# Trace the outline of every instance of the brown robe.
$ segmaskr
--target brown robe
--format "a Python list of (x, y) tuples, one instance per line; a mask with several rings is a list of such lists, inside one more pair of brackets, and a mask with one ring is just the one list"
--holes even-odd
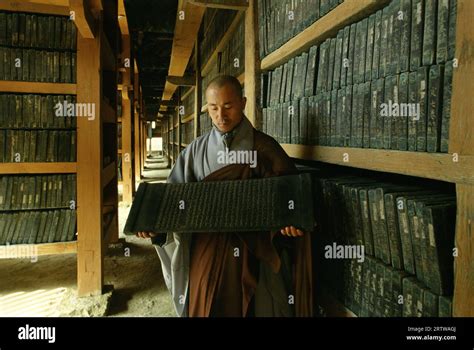
[[(274, 244), (274, 239), (289, 240), (293, 248), (293, 291), (289, 291), (294, 295), (295, 311), (296, 316), (312, 316), (312, 278), (310, 233), (306, 232), (303, 237), (293, 238), (286, 238), (278, 232), (243, 232), (239, 233), (204, 233), (194, 234), (191, 247), (189, 293), (189, 316), (194, 317), (223, 316), (245, 317), (254, 315), (252, 301), (256, 291), (259, 271), (259, 263), (267, 264), (275, 274), (279, 272), (281, 264), (280, 257)], [(202, 181), (217, 181), (272, 177), (296, 173), (296, 169), (291, 160), (278, 143), (273, 138), (254, 129), (254, 148), (257, 152), (257, 166), (253, 169), (247, 164), (239, 164), (229, 165), (214, 172), (206, 177)]]

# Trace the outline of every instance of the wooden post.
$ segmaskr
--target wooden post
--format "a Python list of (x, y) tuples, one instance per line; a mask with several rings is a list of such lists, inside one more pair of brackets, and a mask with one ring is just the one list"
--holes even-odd
[(199, 136), (200, 125), (199, 127), (201, 109), (202, 105), (201, 98), (202, 91), (201, 86), (201, 79), (202, 81), (201, 72), (200, 54), (199, 45), (199, 39), (197, 38), (195, 42), (194, 57), (194, 63), (195, 75), (196, 79), (194, 93), (195, 94), (194, 99), (194, 128), (193, 133), (195, 139)]
[[(474, 2), (470, 0), (457, 0), (456, 47), (455, 58), (457, 65), (453, 70), (453, 92), (451, 104), (451, 113), (449, 143), (449, 153), (453, 154), (453, 167), (461, 166), (454, 161), (456, 156), (474, 156), (474, 139), (472, 135), (474, 128), (474, 120), (471, 115), (474, 108), (474, 100), (471, 95), (474, 90), (474, 58), (472, 54), (474, 50), (474, 32), (472, 28), (472, 13), (474, 13)], [(455, 274), (453, 304), (453, 315), (461, 317), (474, 317), (474, 246), (473, 242), (474, 236), (474, 185), (456, 184), (457, 202), (456, 234), (455, 243), (458, 253), (454, 262)]]
[[(138, 71), (135, 71), (134, 76), (134, 103), (133, 107), (134, 119), (134, 156), (135, 178), (136, 183), (141, 181), (141, 174), (142, 174), (141, 170), (140, 135), (140, 130), (141, 124), (140, 117), (139, 113), (137, 109), (137, 105), (139, 100), (139, 95), (140, 91), (139, 86), (139, 76)], [(135, 189), (137, 185), (135, 182)]]
[(247, 98), (247, 103), (245, 111), (247, 117), (253, 125), (254, 127), (259, 128), (261, 123), (258, 113), (257, 98), (259, 95), (259, 87), (260, 61), (258, 55), (258, 45), (256, 36), (258, 35), (257, 10), (256, 12), (257, 1), (253, 0), (248, 0), (248, 8), (245, 13), (245, 94)]
[[(134, 190), (134, 186), (132, 164), (132, 135), (131, 104), (128, 95), (128, 89), (131, 85), (130, 64), (124, 67), (125, 71), (122, 75), (122, 82), (123, 86), (122, 93), (122, 165), (123, 191), (122, 201), (126, 203), (132, 203)], [(126, 59), (130, 59), (130, 36), (125, 34), (122, 38), (122, 62)]]
[(93, 39), (85, 39), (78, 33), (77, 48), (77, 69), (78, 73), (77, 90), (77, 103), (90, 103), (94, 105), (97, 114), (94, 120), (79, 117), (77, 121), (77, 213), (78, 241), (77, 245), (78, 291), (78, 296), (98, 295), (102, 293), (103, 283), (103, 261), (102, 248), (103, 242), (102, 209), (103, 196), (102, 181), (103, 158), (102, 153), (102, 116), (100, 115), (101, 97), (100, 34)]

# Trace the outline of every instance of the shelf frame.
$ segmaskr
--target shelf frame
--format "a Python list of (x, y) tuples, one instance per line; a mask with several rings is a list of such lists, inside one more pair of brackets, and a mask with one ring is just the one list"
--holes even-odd
[(275, 68), (285, 62), (301, 53), (306, 51), (312, 46), (336, 34), (339, 29), (362, 18), (368, 14), (372, 13), (388, 4), (390, 0), (346, 0), (307, 28), (288, 41), (279, 48), (272, 52), (261, 60), (261, 70), (269, 70)]
[(58, 94), (75, 95), (77, 92), (77, 84), (67, 83), (60, 83), (38, 82), (16, 81), (10, 81), (0, 80), (0, 92), (19, 93), (44, 94)]
[(412, 152), (391, 150), (339, 147), (317, 146), (312, 146), (293, 144), (282, 144), (283, 148), (288, 155), (293, 158), (318, 161), (333, 164), (377, 171), (394, 173), (431, 179), (455, 183), (474, 184), (474, 156), (459, 156), (456, 163), (451, 154), (418, 152)]

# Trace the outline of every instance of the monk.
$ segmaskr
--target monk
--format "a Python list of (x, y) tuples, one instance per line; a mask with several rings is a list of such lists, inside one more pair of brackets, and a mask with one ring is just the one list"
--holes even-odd
[[(292, 226), (287, 226), (279, 232), (194, 233), (170, 233), (161, 236), (150, 232), (140, 232), (136, 235), (143, 238), (151, 238), (160, 258), (165, 281), (171, 293), (178, 316), (204, 317), (293, 316), (312, 316), (311, 247), (309, 235)], [(239, 80), (231, 76), (219, 76), (210, 82), (206, 90), (208, 109), (214, 129), (196, 139), (181, 152), (166, 182), (175, 183), (247, 179), (294, 174), (296, 169), (290, 158), (273, 138), (255, 129), (244, 114), (246, 102)], [(247, 164), (235, 157), (224, 157), (232, 152), (248, 153)]]

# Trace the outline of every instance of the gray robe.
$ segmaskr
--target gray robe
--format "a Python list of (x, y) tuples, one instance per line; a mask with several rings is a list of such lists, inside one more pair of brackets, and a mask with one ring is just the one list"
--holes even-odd
[[(174, 306), (178, 316), (187, 316), (188, 312), (189, 261), (190, 257), (190, 247), (192, 234), (186, 233), (168, 233), (165, 244), (161, 245), (155, 243), (155, 248), (161, 261), (164, 279), (172, 297)], [(227, 165), (218, 162), (219, 151), (225, 152), (226, 148), (222, 139), (222, 133), (214, 126), (211, 131), (191, 142), (180, 154), (168, 178), (167, 183), (182, 183), (202, 181), (206, 176)], [(254, 128), (245, 116), (242, 121), (237, 127), (236, 133), (230, 147), (230, 151), (252, 151), (254, 147)]]

